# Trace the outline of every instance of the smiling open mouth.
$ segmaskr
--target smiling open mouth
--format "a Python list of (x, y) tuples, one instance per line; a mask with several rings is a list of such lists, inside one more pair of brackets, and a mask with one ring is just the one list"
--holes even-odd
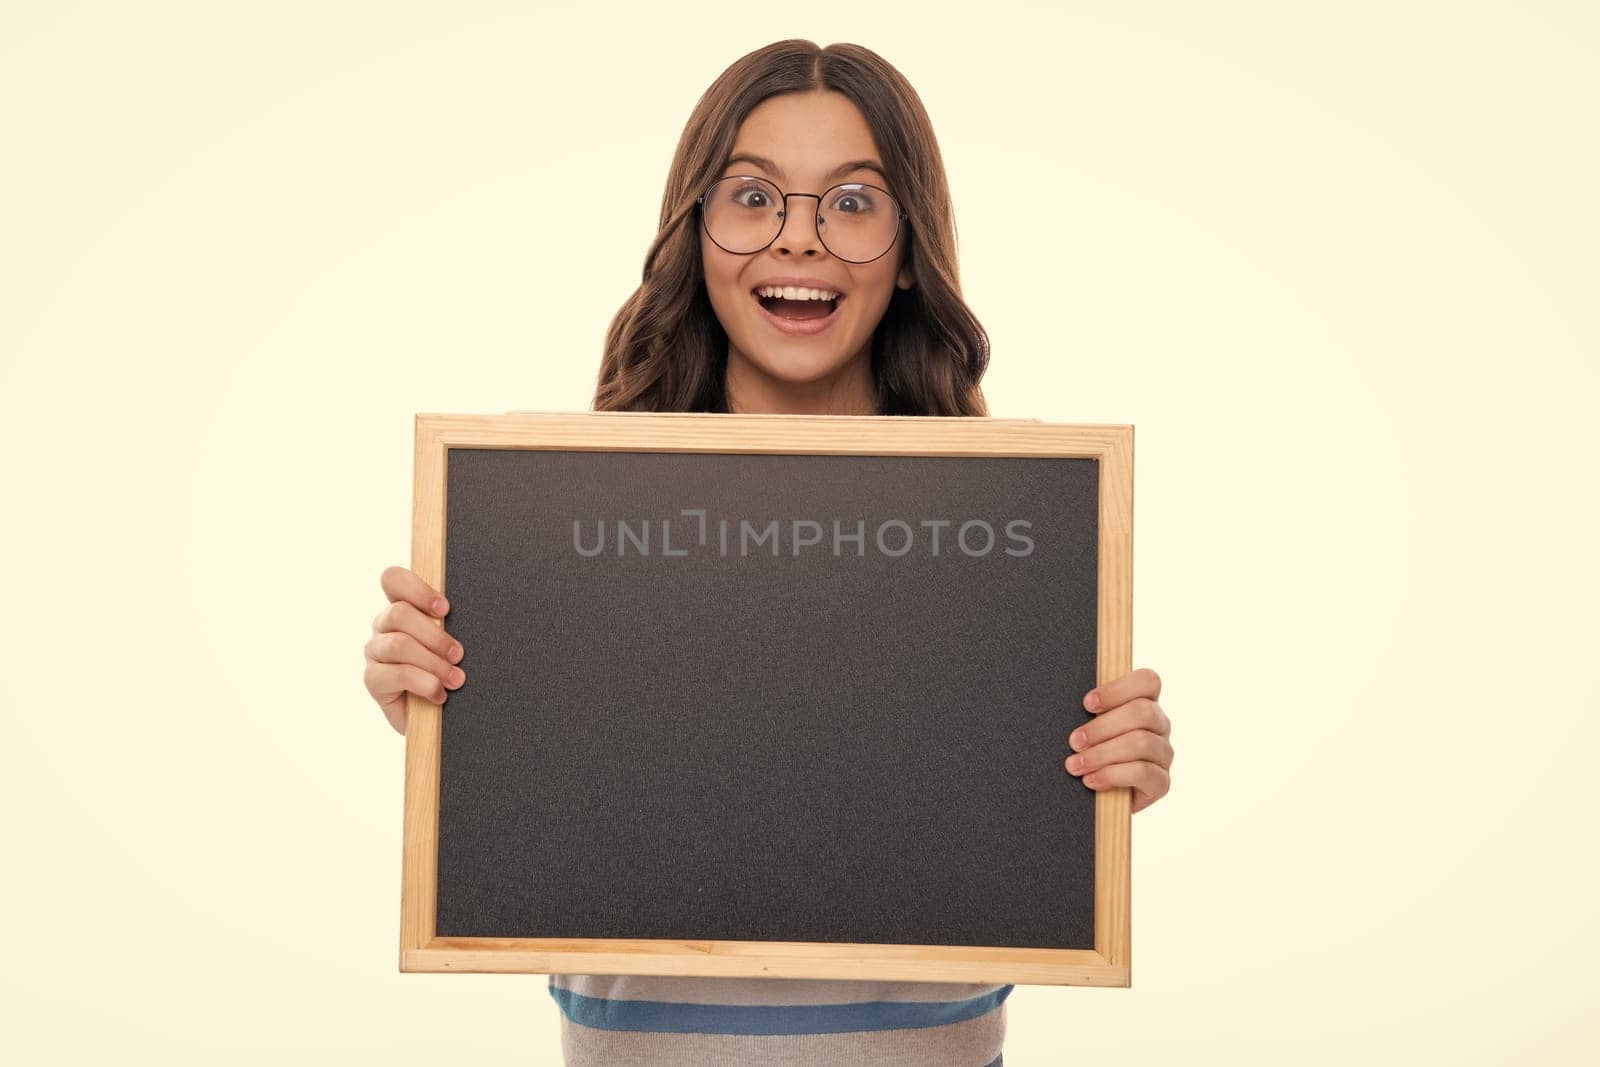
[(782, 319), (799, 322), (825, 319), (832, 315), (844, 299), (843, 294), (828, 300), (804, 299), (785, 299), (781, 297), (762, 296), (753, 292), (752, 294), (764, 310), (773, 316)]
[(752, 296), (757, 301), (763, 320), (779, 332), (796, 337), (809, 337), (825, 333), (839, 318), (839, 308), (845, 298), (842, 293), (829, 300), (815, 299), (787, 299), (753, 292)]

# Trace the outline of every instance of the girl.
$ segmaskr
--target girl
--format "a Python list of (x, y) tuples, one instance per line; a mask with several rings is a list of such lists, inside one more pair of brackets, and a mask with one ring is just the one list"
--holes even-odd
[[(952, 211), (939, 149), (921, 100), (900, 73), (865, 47), (786, 40), (752, 52), (727, 69), (701, 98), (680, 140), (667, 181), (658, 235), (646, 254), (642, 282), (608, 330), (593, 407), (601, 410), (982, 416), (988, 413), (978, 385), (989, 358), (987, 336), (959, 293)], [(563, 1012), (563, 1049), (567, 1064), (840, 1063), (1000, 1065), (1009, 985), (552, 975), (548, 989)], [(404, 733), (407, 692), (439, 703), (464, 683), (462, 646), (432, 620), (448, 613), (446, 601), (408, 568), (389, 567), (380, 580), (390, 603), (376, 618), (366, 652), (365, 684), (395, 730)], [(1173, 752), (1156, 673), (1138, 669), (1085, 695), (1084, 707), (1098, 716), (1071, 737), (1065, 771), (1094, 789), (1132, 786), (1136, 812), (1167, 793)]]

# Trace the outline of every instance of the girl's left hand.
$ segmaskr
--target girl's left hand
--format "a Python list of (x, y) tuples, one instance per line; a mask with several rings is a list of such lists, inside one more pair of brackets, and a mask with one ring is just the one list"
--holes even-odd
[(1143, 667), (1097, 687), (1084, 696), (1084, 708), (1099, 716), (1072, 733), (1069, 743), (1075, 753), (1064, 762), (1068, 772), (1083, 776), (1084, 784), (1095, 790), (1127, 786), (1135, 790), (1131, 812), (1136, 813), (1164, 796), (1170, 790), (1170, 768), (1174, 754), (1170, 739), (1170, 720), (1157, 702), (1162, 682), (1154, 671)]

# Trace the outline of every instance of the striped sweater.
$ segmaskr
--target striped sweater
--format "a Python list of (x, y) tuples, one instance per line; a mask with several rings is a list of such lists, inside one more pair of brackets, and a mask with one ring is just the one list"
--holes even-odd
[(1013, 985), (905, 982), (586, 975), (550, 975), (548, 991), (562, 1011), (562, 1046), (566, 1067), (622, 1067), (626, 1065), (846, 1065), (854, 1067), (998, 1067), (1006, 1024), (1004, 1003)]

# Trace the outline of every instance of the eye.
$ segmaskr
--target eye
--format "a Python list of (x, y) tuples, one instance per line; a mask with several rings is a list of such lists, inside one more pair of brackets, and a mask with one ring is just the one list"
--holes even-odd
[(865, 186), (842, 186), (837, 188), (835, 196), (829, 206), (831, 210), (844, 214), (862, 214), (872, 211), (875, 207), (875, 199)]
[(762, 185), (755, 183), (736, 184), (729, 194), (730, 199), (741, 206), (756, 209), (770, 207), (773, 201), (766, 189)]

